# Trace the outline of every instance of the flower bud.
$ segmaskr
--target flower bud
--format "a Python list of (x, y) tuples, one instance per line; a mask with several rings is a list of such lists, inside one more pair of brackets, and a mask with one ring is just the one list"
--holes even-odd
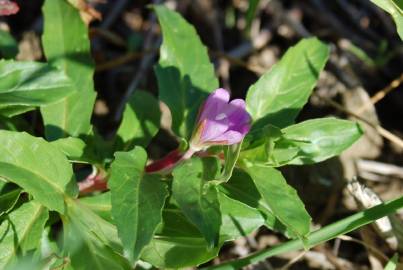
[(219, 88), (209, 95), (207, 99), (200, 109), (196, 127), (190, 142), (190, 148), (194, 151), (198, 151), (206, 148), (212, 145), (231, 145), (241, 142), (250, 129), (251, 118), (245, 108), (245, 101), (241, 99), (235, 99), (229, 102), (230, 96), (229, 92), (225, 89)]

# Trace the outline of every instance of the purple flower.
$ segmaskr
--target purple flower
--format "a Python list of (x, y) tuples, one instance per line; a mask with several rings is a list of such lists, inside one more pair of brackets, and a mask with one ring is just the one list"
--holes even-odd
[(209, 95), (209, 96), (201, 108), (197, 122), (197, 125), (194, 133), (191, 139), (190, 146), (193, 151), (198, 151), (211, 145), (229, 145), (241, 142), (250, 129), (250, 124), (251, 118), (245, 108), (245, 101), (241, 99), (235, 99), (229, 102), (230, 96), (229, 92), (224, 89), (220, 88)]

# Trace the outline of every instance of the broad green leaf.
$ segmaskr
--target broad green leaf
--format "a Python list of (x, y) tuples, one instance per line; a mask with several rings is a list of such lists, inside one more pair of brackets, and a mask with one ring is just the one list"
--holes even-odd
[(88, 29), (82, 20), (78, 11), (64, 0), (46, 0), (43, 7), (44, 21), (44, 32), (42, 40), (45, 56), (52, 65), (64, 71), (72, 80), (77, 91), (76, 93), (55, 104), (41, 108), (41, 112), (44, 120), (46, 137), (50, 140), (53, 140), (70, 135), (76, 137), (90, 132), (91, 128), (90, 122), (96, 94), (94, 91), (93, 78), (93, 73), (94, 67), (90, 51), (90, 43), (88, 37)]
[(83, 140), (73, 137), (68, 137), (66, 138), (61, 138), (51, 142), (50, 143), (64, 153), (70, 161), (80, 163), (88, 163), (95, 164), (100, 163), (99, 159), (95, 155), (92, 150), (90, 146), (86, 144)]
[(92, 211), (96, 214), (104, 219), (109, 222), (112, 222), (111, 209), (111, 194), (110, 192), (107, 192), (99, 194), (93, 196), (83, 197), (79, 199), (80, 203)]
[(167, 104), (171, 112), (172, 118), (172, 129), (176, 134), (186, 138), (190, 138), (197, 115), (200, 106), (209, 93), (218, 88), (218, 81), (214, 73), (213, 65), (210, 63), (206, 48), (201, 42), (193, 26), (191, 25), (177, 13), (161, 5), (156, 5), (154, 8), (161, 26), (163, 41), (160, 51), (160, 57), (158, 65), (155, 68), (158, 82), (160, 99)]
[(231, 198), (219, 191), (218, 199), (219, 198), (222, 217), (222, 224), (220, 230), (220, 243), (230, 240), (234, 240), (239, 237), (243, 236), (247, 236), (265, 223), (265, 219), (261, 212), (257, 209), (249, 206), (237, 200)]
[(378, 6), (391, 15), (396, 25), (398, 34), (399, 34), (401, 40), (403, 40), (403, 4), (401, 0), (371, 0), (372, 2)]
[(398, 261), (399, 257), (397, 253), (387, 262), (387, 263), (384, 269), (385, 270), (393, 270), (397, 269), (397, 265), (400, 263)]
[(67, 96), (72, 94), (74, 90), (72, 82), (64, 73), (52, 67), (45, 63), (33, 62), (21, 62), (10, 60), (0, 60), (0, 105), (4, 106), (6, 105), (41, 106), (41, 105), (53, 103)]
[(249, 88), (246, 99), (247, 109), (251, 115), (256, 127), (263, 126), (269, 124), (282, 128), (294, 122), (294, 120), (307, 101), (318, 78), (321, 71), (324, 67), (329, 54), (329, 48), (324, 44), (315, 38), (309, 38), (301, 41), (296, 45), (288, 50), (279, 63), (266, 73), (253, 85)]
[(17, 55), (18, 51), (18, 45), (16, 41), (10, 33), (6, 31), (2, 30), (0, 30), (0, 49), (1, 57), (6, 59), (10, 59), (15, 57)]
[(65, 213), (65, 204), (64, 200), (66, 196), (76, 196), (77, 191), (77, 187), (74, 181), (72, 168), (67, 159), (58, 149), (42, 139), (34, 137), (26, 133), (0, 130), (0, 151), (3, 155), (0, 155), (0, 178), (3, 178), (20, 186), (29, 193), (39, 202), (46, 206), (51, 210), (55, 210), (61, 213)]
[(294, 151), (298, 154), (287, 164), (294, 164), (298, 165), (303, 164), (310, 164), (319, 162), (334, 156), (338, 155), (349, 147), (360, 138), (363, 132), (358, 124), (351, 121), (332, 118), (321, 118), (319, 119), (308, 120), (288, 127), (282, 130), (284, 136), (276, 143), (275, 148), (276, 152), (273, 153), (274, 157), (279, 156), (283, 153), (289, 151)]
[(136, 91), (127, 104), (124, 112), (122, 121), (117, 132), (117, 136), (118, 144), (117, 149), (126, 151), (131, 149), (136, 145), (146, 147), (159, 130), (161, 113), (158, 102), (152, 95), (144, 91)]
[(201, 159), (197, 158), (193, 158), (175, 168), (173, 172), (172, 195), (174, 199), (187, 218), (198, 228), (205, 238), (209, 246), (212, 247), (217, 246), (220, 227), (221, 225), (221, 216), (220, 209), (216, 187), (212, 185), (205, 184), (203, 177), (203, 164)]
[(295, 189), (288, 185), (280, 172), (274, 168), (256, 165), (246, 168), (249, 174), (253, 180), (262, 198), (270, 208), (272, 212), (280, 222), (286, 226), (288, 230), (303, 240), (310, 232), (310, 223), (311, 219), (297, 193)]
[(213, 258), (218, 254), (219, 248), (209, 249), (204, 237), (200, 233), (200, 232), (195, 226), (190, 223), (180, 210), (176, 209), (164, 209), (163, 216), (163, 222), (150, 244), (146, 246), (142, 254), (141, 259), (161, 269), (170, 268), (177, 269), (187, 267), (192, 267), (208, 261)]
[(259, 192), (255, 184), (250, 176), (246, 173), (238, 169), (236, 169), (228, 182), (223, 184), (219, 186), (220, 193), (226, 194), (225, 195), (234, 201), (239, 202), (253, 209), (257, 209), (265, 219), (265, 225), (269, 228), (273, 230), (281, 232), (291, 237), (296, 237), (291, 233), (286, 231), (285, 227), (274, 215), (268, 203)]
[(68, 200), (68, 207), (67, 216), (62, 216), (64, 235), (64, 250), (69, 256), (72, 266), (75, 270), (82, 269), (95, 269), (99, 270), (122, 269), (132, 269), (127, 260), (119, 254), (122, 251), (120, 242), (118, 238), (116, 228), (111, 224), (94, 213), (78, 201)]
[(17, 188), (18, 189), (14, 189), (7, 192), (2, 193), (0, 196), (0, 217), (9, 212), (15, 206), (19, 199), (21, 194), (21, 189)]
[(129, 152), (116, 152), (115, 159), (111, 166), (111, 172), (108, 184), (111, 191), (112, 215), (127, 255), (131, 261), (136, 261), (139, 257), (142, 250), (151, 240), (157, 227), (162, 222), (162, 209), (168, 193), (166, 186), (161, 180), (159, 175), (145, 174), (144, 169), (147, 159), (147, 155), (144, 149), (137, 147)]
[(41, 237), (44, 226), (48, 218), (48, 212), (44, 206), (35, 201), (31, 201), (24, 204), (16, 210), (9, 214), (7, 219), (4, 220), (0, 227), (0, 268), (3, 269), (10, 263), (16, 259), (17, 254), (24, 254), (28, 251), (35, 249), (39, 247)]

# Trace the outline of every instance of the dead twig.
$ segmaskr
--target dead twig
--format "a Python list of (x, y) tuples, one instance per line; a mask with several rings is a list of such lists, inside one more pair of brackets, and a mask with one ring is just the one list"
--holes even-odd
[[(125, 106), (128, 101), (140, 82), (145, 76), (144, 75), (147, 70), (151, 64), (154, 57), (156, 53), (151, 53), (145, 55), (142, 59), (138, 71), (129, 85), (127, 90), (123, 98), (118, 105), (114, 117), (114, 121), (119, 121), (123, 112)], [(156, 27), (156, 17), (154, 13), (151, 13), (150, 18), (150, 22), (151, 26), (145, 38), (143, 46), (143, 51), (152, 48), (156, 48), (155, 43), (159, 44), (161, 41), (161, 37), (158, 37), (158, 41), (154, 41), (155, 37), (154, 31)], [(159, 4), (162, 0), (154, 0), (152, 4)]]
[(403, 179), (403, 168), (395, 165), (376, 161), (359, 159), (361, 160), (356, 161), (357, 166), (360, 172), (361, 171), (368, 172), (368, 173), (381, 175), (386, 176), (398, 177)]
[(280, 268), (280, 270), (286, 270), (291, 267), (291, 266), (297, 262), (306, 255), (307, 252), (305, 251), (303, 252), (302, 252), (297, 256), (287, 263), (287, 264)]
[(108, 61), (98, 64), (97, 65), (95, 69), (96, 72), (99, 72), (115, 68), (122, 65), (129, 63), (136, 60), (140, 59), (146, 55), (150, 54), (154, 54), (158, 52), (158, 50), (156, 49), (148, 49), (150, 50), (145, 50), (141, 52), (130, 52), (128, 53), (118, 57), (112, 60)]
[(384, 88), (379, 91), (371, 97), (371, 103), (368, 103), (359, 108), (356, 113), (359, 115), (369, 107), (375, 104), (381, 100), (388, 94), (399, 87), (403, 82), (403, 72), (399, 77), (394, 80), (388, 85)]
[(97, 28), (93, 27), (94, 28), (90, 28), (89, 33), (91, 37), (99, 36), (100, 37), (108, 41), (117, 46), (125, 48), (127, 47), (126, 41), (118, 35), (106, 29), (101, 28)]

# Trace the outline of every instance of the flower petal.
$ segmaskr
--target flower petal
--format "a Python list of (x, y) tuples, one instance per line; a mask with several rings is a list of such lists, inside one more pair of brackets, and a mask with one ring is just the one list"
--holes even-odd
[(244, 137), (244, 134), (241, 133), (233, 130), (229, 130), (219, 136), (214, 138), (213, 140), (208, 142), (210, 144), (215, 144), (213, 143), (220, 144), (230, 145), (235, 144), (241, 142)]
[(230, 98), (230, 95), (228, 91), (222, 88), (220, 88), (211, 93), (203, 105), (200, 116), (198, 120), (200, 122), (204, 120), (205, 119), (215, 120), (216, 116), (218, 115), (220, 110), (223, 110), (228, 103)]
[(225, 118), (218, 121), (217, 120), (213, 120), (205, 119), (204, 122), (204, 126), (202, 130), (201, 137), (201, 141), (207, 141), (214, 140), (216, 137), (221, 135), (228, 130), (229, 124), (228, 120), (229, 119)]

